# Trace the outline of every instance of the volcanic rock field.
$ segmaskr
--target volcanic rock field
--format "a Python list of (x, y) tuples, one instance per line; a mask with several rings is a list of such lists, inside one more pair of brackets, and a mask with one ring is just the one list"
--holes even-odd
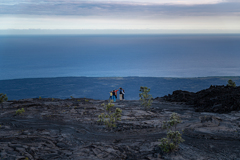
[[(104, 112), (102, 103), (107, 103), (107, 100), (97, 100), (81, 98), (64, 99), (54, 99), (48, 98), (36, 99), (27, 99), (4, 102), (0, 104), (0, 159), (9, 160), (50, 160), (54, 159), (59, 160), (157, 160), (165, 159), (170, 160), (229, 160), (227, 159), (235, 160), (240, 159), (240, 113), (238, 110), (222, 113), (207, 112), (196, 110), (196, 106), (188, 104), (185, 102), (172, 102), (166, 101), (166, 98), (155, 98), (150, 109), (146, 111), (139, 100), (132, 100), (118, 101), (114, 103), (115, 107), (122, 109), (122, 119), (117, 123), (117, 127), (113, 129), (108, 129), (105, 125), (97, 123), (98, 115)], [(179, 114), (182, 120), (177, 129), (183, 132), (183, 138), (185, 141), (181, 143), (177, 151), (170, 153), (164, 153), (161, 151), (159, 139), (166, 137), (166, 130), (162, 130), (162, 122), (168, 120), (170, 116), (174, 112)], [(26, 111), (23, 114), (17, 115), (16, 111), (22, 108)]]

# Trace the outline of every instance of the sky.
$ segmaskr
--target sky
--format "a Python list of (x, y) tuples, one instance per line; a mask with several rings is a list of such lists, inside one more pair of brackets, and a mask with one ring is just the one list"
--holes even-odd
[(150, 33), (219, 33), (240, 33), (240, 0), (104, 0), (40, 0), (0, 0), (0, 33), (6, 33), (10, 30), (19, 30), (19, 32), (29, 31), (36, 32), (39, 30), (49, 30), (48, 33), (60, 30), (79, 32), (87, 30), (90, 33), (96, 33), (100, 30), (108, 31), (112, 33), (122, 31), (133, 32), (146, 31)]

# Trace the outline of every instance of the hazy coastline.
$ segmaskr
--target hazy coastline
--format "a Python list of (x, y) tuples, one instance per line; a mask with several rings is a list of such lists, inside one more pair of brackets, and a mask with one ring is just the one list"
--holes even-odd
[(236, 82), (237, 85), (240, 84), (240, 77), (225, 76), (223, 77), (206, 77), (184, 78), (160, 77), (67, 77), (45, 78), (26, 78), (22, 79), (0, 80), (0, 92), (7, 94), (10, 100), (19, 99), (33, 98), (37, 98), (40, 96), (44, 98), (63, 98), (61, 99), (70, 98), (71, 95), (76, 98), (81, 98), (85, 97), (88, 98), (105, 100), (109, 98), (109, 91), (116, 89), (120, 87), (124, 88), (126, 92), (126, 100), (135, 100), (139, 99), (138, 95), (140, 86), (148, 86), (151, 90), (150, 94), (154, 97), (159, 97), (170, 94), (175, 90), (184, 90), (194, 92), (196, 92), (207, 88), (211, 85), (226, 85), (228, 80), (231, 79)]

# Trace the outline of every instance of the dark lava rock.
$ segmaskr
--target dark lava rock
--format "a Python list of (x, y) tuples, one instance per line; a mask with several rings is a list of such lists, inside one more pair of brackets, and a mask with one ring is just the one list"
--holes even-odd
[(195, 93), (186, 91), (178, 90), (174, 91), (172, 95), (169, 94), (169, 95), (162, 97), (164, 100), (172, 102), (186, 102), (186, 104), (190, 105), (194, 105), (195, 111), (200, 112), (206, 112), (225, 113), (229, 113), (232, 111), (239, 111), (240, 109), (240, 87), (220, 86), (210, 86), (209, 88)]
[[(139, 100), (121, 101), (114, 102), (115, 107), (123, 109), (122, 116), (115, 129), (110, 129), (101, 123), (97, 123), (99, 115), (104, 112), (102, 104), (108, 101), (79, 98), (74, 98), (65, 100), (57, 99), (29, 99), (4, 102), (0, 104), (0, 159), (9, 160), (22, 160), (26, 159), (33, 160), (134, 160), (188, 160), (199, 159), (203, 160), (207, 159), (211, 160), (240, 159), (240, 112), (232, 112), (227, 114), (195, 112), (192, 107), (181, 102), (179, 103), (154, 100), (150, 109), (146, 111)], [(184, 141), (175, 152), (169, 153), (163, 153), (159, 145), (159, 139), (167, 137), (166, 132), (162, 127), (162, 122), (168, 120), (172, 112), (180, 114), (182, 121), (176, 128), (182, 133)], [(179, 97), (183, 99), (189, 99), (192, 93), (182, 92)], [(16, 110), (24, 108), (25, 112), (16, 116)]]

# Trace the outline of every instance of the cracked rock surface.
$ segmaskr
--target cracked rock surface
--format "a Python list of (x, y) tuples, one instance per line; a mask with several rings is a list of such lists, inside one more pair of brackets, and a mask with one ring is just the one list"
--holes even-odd
[[(28, 158), (30, 160), (48, 160), (52, 159), (65, 160), (99, 160), (103, 159), (112, 160), (139, 160), (176, 159), (181, 160), (192, 159), (207, 160), (222, 159), (240, 159), (240, 112), (235, 111), (225, 114), (206, 112), (195, 112), (193, 106), (180, 102), (168, 102), (161, 100), (154, 100), (150, 110), (146, 111), (140, 104), (139, 100), (123, 101), (118, 101), (114, 103), (116, 107), (122, 109), (122, 119), (114, 129), (108, 129), (103, 125), (97, 123), (98, 117), (103, 111), (102, 103), (107, 103), (107, 101), (78, 99), (47, 99), (26, 99), (22, 100), (5, 102), (0, 104), (0, 159), (11, 160), (23, 160)], [(161, 128), (163, 120), (168, 120), (173, 111), (177, 113), (181, 116), (182, 122), (178, 127), (179, 131), (183, 131), (183, 139), (185, 140), (179, 147), (178, 151), (169, 154), (163, 153), (159, 147), (159, 139), (166, 137), (166, 131)], [(26, 111), (18, 116), (15, 111), (22, 108)]]

